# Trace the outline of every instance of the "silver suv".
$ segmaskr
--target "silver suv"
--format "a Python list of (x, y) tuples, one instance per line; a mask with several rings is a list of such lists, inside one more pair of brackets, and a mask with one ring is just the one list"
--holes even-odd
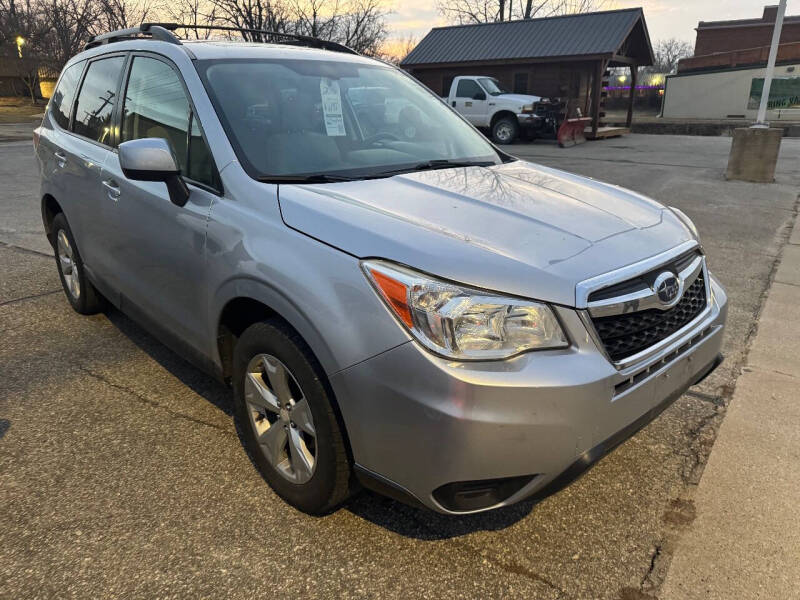
[(279, 496), (305, 512), (322, 513), (339, 506), (360, 485), (445, 513), (479, 512), (555, 491), (645, 424), (718, 365), (728, 299), (709, 271), (696, 229), (687, 216), (625, 189), (515, 159), (498, 149), (427, 89), (395, 68), (327, 42), (291, 37), (264, 44), (178, 40), (171, 26), (145, 26), (95, 37), (64, 69), (35, 139), (41, 168), (41, 211), (68, 301), (78, 313), (91, 315), (110, 303), (140, 321), (181, 355), (232, 386), (239, 434), (260, 471)]

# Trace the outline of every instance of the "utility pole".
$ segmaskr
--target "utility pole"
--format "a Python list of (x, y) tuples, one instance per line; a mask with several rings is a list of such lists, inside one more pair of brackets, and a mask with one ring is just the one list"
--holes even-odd
[(780, 0), (776, 17), (772, 40), (765, 75), (761, 98), (756, 121), (752, 127), (762, 129), (769, 128), (769, 124), (766, 120), (766, 112), (774, 73), (774, 69), (777, 56), (786, 7), (786, 0)]

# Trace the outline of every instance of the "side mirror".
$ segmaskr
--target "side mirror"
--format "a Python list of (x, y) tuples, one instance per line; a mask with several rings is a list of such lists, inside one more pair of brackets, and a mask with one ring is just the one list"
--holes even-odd
[(474, 100), (486, 100), (486, 95), (483, 91), (479, 91), (474, 94), (473, 99)]
[(183, 207), (189, 199), (190, 191), (180, 174), (180, 169), (174, 154), (167, 140), (160, 138), (144, 138), (125, 142), (119, 145), (119, 158), (120, 166), (127, 179), (143, 181), (163, 181), (166, 185), (171, 201), (178, 206)]

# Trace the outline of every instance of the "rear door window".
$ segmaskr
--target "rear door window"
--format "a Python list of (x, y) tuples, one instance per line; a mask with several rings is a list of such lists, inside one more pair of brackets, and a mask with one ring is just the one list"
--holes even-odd
[(85, 62), (81, 61), (66, 68), (63, 73), (56, 89), (50, 101), (50, 109), (53, 120), (63, 129), (68, 129), (76, 91)]
[(74, 132), (85, 137), (104, 144), (110, 145), (112, 137), (111, 124), (113, 109), (117, 101), (118, 82), (125, 60), (125, 56), (116, 56), (99, 60), (90, 63), (78, 97), (73, 125)]

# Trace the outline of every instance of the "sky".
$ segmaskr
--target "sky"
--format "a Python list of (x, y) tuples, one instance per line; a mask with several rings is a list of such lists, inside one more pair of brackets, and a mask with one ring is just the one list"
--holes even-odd
[[(693, 44), (695, 37), (694, 29), (699, 21), (707, 21), (752, 18), (758, 18), (762, 16), (764, 5), (777, 4), (777, 0), (765, 0), (760, 2), (750, 0), (609, 0), (607, 8), (619, 8), (642, 7), (652, 42), (673, 37), (689, 42)], [(393, 3), (393, 12), (388, 19), (391, 38), (404, 38), (412, 34), (419, 41), (432, 27), (447, 24), (438, 13), (435, 0), (398, 0)], [(786, 15), (800, 15), (800, 0), (788, 0)]]

